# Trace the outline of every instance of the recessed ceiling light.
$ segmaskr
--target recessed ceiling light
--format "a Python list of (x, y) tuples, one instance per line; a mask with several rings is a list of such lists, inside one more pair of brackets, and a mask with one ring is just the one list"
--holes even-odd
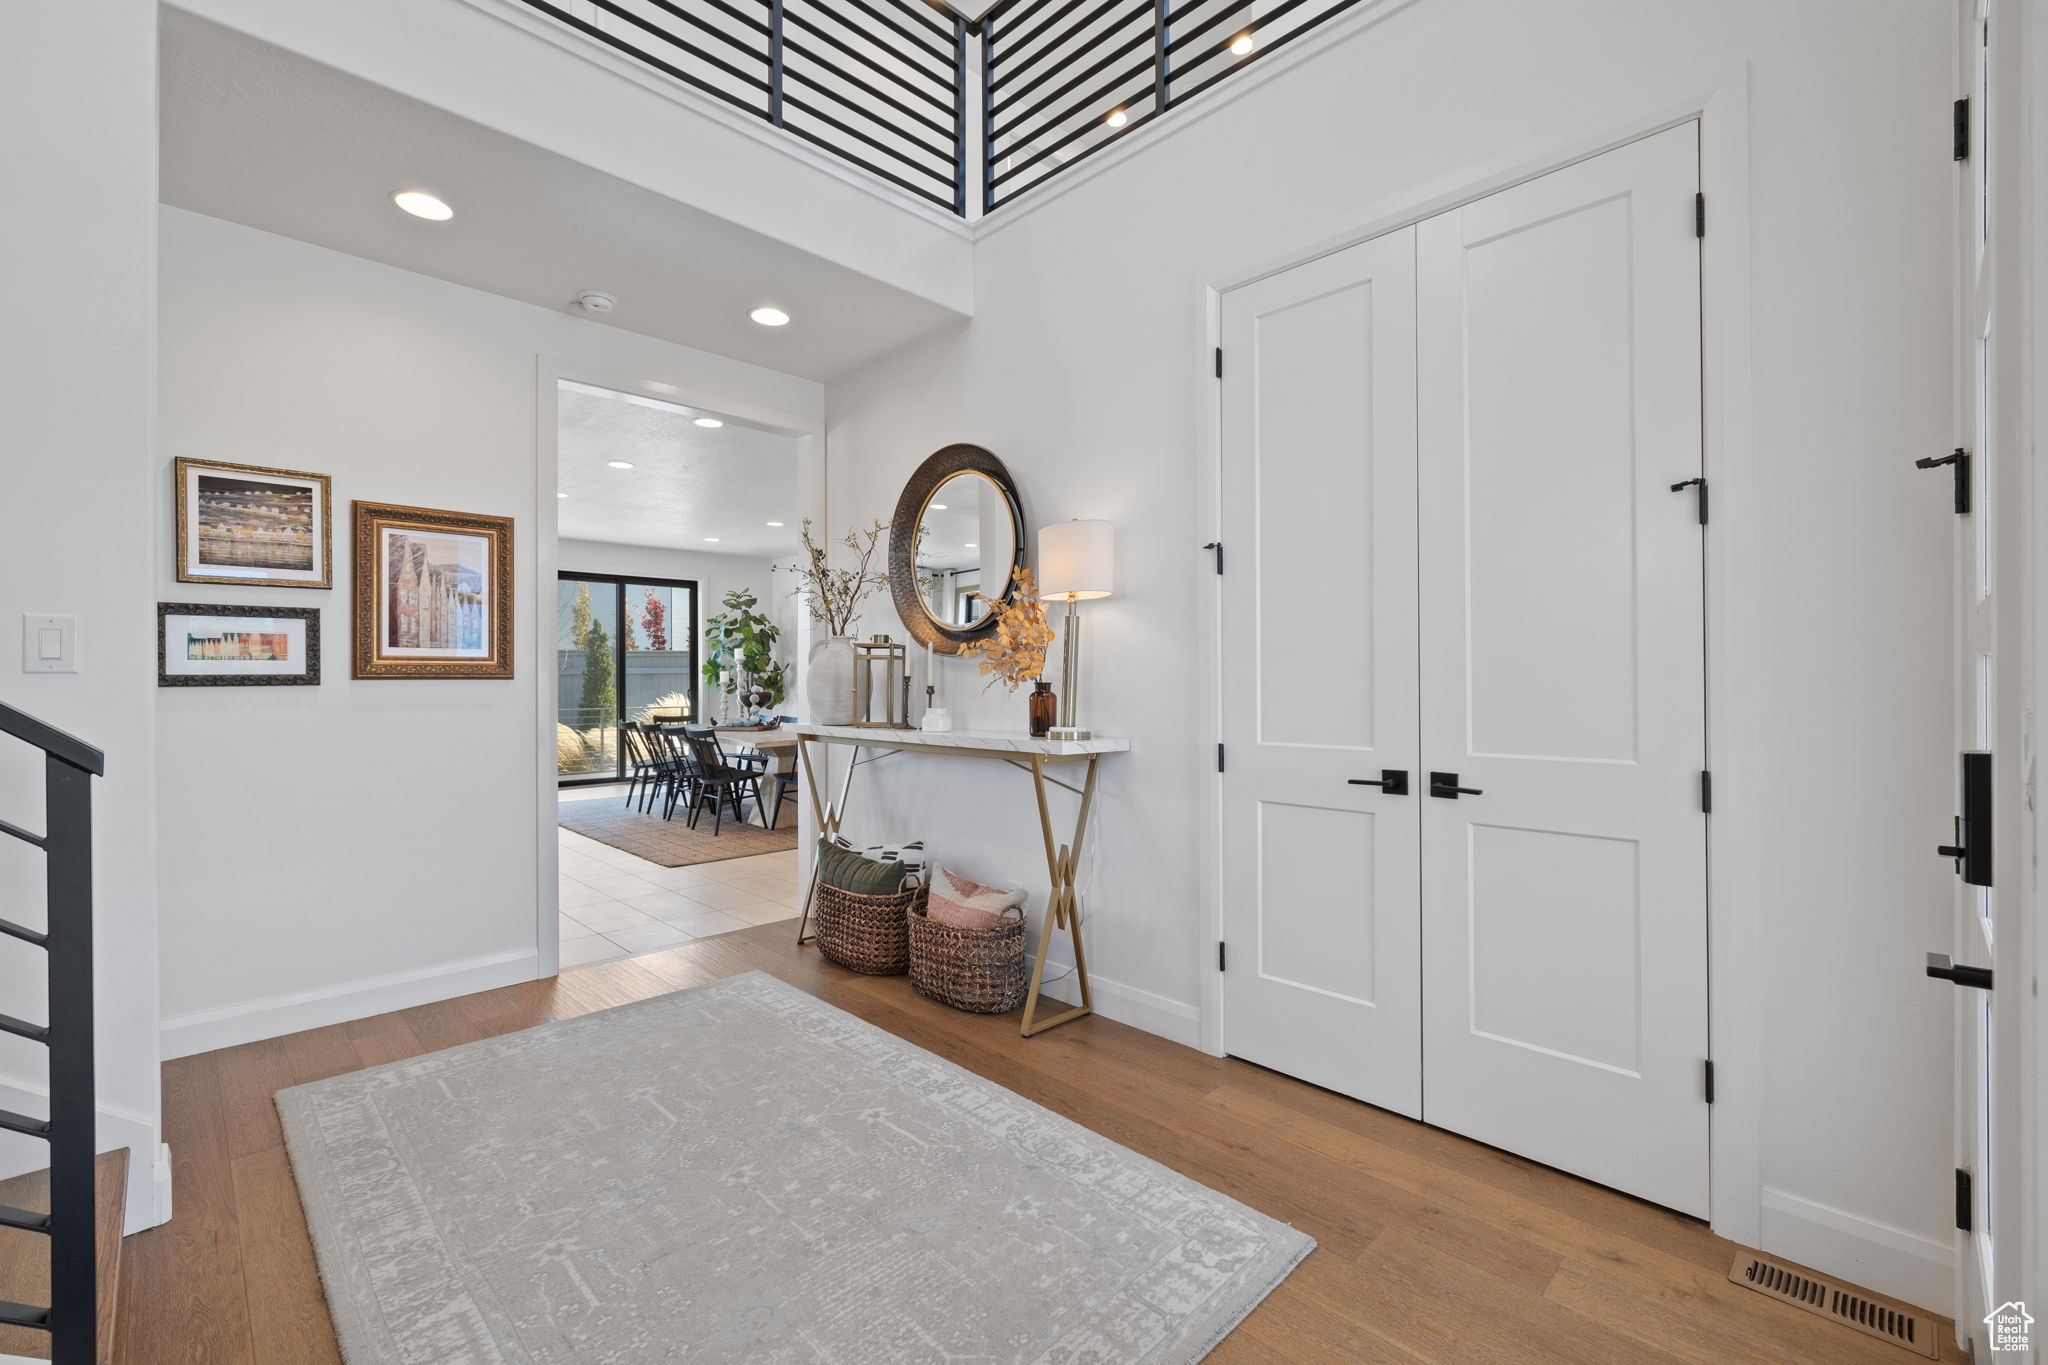
[(421, 190), (404, 190), (396, 192), (391, 196), (395, 205), (405, 212), (416, 217), (432, 221), (446, 221), (454, 216), (452, 208), (437, 196)]
[(1106, 118), (1106, 123), (1113, 128), (1119, 128), (1125, 126), (1128, 122), (1128, 116), (1121, 107), (1112, 111)]
[(719, 543), (719, 538), (715, 537), (706, 537), (704, 539), (706, 543)]
[(609, 467), (616, 469), (631, 469), (635, 467), (633, 463), (619, 460), (608, 461)]
[(783, 527), (785, 523), (778, 521), (771, 521), (764, 523), (768, 526), (778, 528)]
[(694, 420), (694, 424), (702, 428), (713, 429), (722, 427), (725, 423), (720, 419), (709, 417), (699, 417)]
[(570, 496), (565, 492), (558, 492), (557, 497), (560, 499), (565, 499)]
[(978, 544), (973, 542), (968, 542), (964, 544), (964, 548), (975, 549), (973, 548), (978, 548)]
[(947, 505), (934, 503), (930, 505), (930, 510), (939, 511), (948, 510)]
[(1237, 36), (1230, 45), (1230, 50), (1233, 54), (1242, 56), (1250, 53), (1256, 48), (1256, 41), (1252, 33), (1248, 31)]
[(754, 308), (750, 313), (750, 318), (758, 324), (771, 327), (779, 327), (787, 324), (791, 317), (781, 309), (770, 306)]

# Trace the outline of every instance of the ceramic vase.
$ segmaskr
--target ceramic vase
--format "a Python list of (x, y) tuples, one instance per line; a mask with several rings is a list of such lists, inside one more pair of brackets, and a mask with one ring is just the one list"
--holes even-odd
[(854, 650), (851, 637), (834, 635), (816, 644), (811, 651), (805, 686), (810, 722), (822, 725), (848, 725), (853, 719)]

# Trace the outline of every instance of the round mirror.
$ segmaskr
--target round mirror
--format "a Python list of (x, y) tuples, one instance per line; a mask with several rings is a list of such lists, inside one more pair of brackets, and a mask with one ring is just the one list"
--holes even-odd
[(992, 453), (973, 445), (947, 446), (924, 462), (905, 487), (892, 523), (890, 565), (892, 598), (914, 640), (951, 654), (994, 627), (993, 607), (1014, 592), (1013, 571), (1022, 561), (1023, 521), (1014, 486), (1001, 462)]
[(990, 613), (992, 593), (1000, 600), (1018, 549), (1008, 499), (988, 476), (976, 470), (951, 475), (929, 495), (917, 520), (915, 564), (919, 599), (932, 620), (941, 626), (969, 629), (979, 626)]

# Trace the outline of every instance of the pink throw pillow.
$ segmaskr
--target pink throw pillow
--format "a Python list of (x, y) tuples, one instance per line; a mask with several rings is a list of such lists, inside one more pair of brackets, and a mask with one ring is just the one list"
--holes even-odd
[(1023, 890), (1006, 891), (981, 884), (942, 867), (934, 867), (926, 913), (928, 918), (939, 923), (971, 930), (992, 930), (1010, 922), (1009, 911), (1021, 911), (1027, 896)]

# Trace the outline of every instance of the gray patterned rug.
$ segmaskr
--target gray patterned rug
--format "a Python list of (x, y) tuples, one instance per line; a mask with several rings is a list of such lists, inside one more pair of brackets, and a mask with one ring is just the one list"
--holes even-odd
[(1314, 1248), (1312, 1239), (790, 986), (758, 972), (283, 1091), (277, 1098), (335, 1324), (349, 1365), (597, 1365), (681, 1360), (782, 1365), (1039, 1362), (1170, 1365), (1199, 1360)]

